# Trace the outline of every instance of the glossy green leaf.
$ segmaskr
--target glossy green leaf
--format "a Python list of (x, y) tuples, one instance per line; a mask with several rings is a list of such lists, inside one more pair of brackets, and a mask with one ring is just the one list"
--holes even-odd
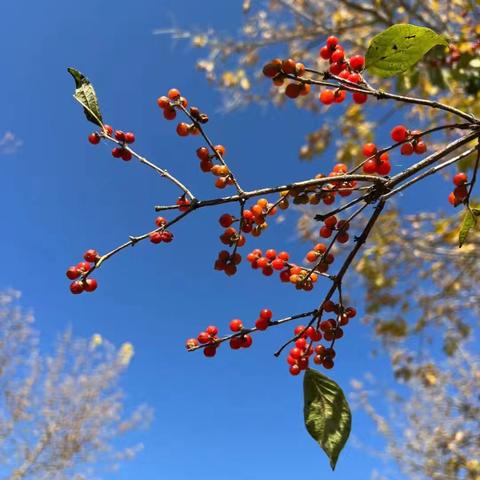
[(389, 77), (404, 72), (414, 65), (429, 51), (436, 45), (448, 45), (446, 39), (439, 35), (429, 28), (416, 26), (409, 24), (396, 24), (377, 35), (372, 39), (366, 54), (366, 67), (371, 74), (377, 75), (383, 77)]
[(480, 216), (480, 209), (474, 208), (466, 208), (465, 215), (462, 222), (459, 233), (459, 247), (460, 249), (465, 242), (471, 229), (476, 226), (477, 222), (477, 217)]
[(103, 126), (102, 116), (100, 110), (95, 90), (89, 80), (80, 72), (73, 68), (68, 68), (67, 70), (74, 78), (76, 87), (74, 96), (84, 108), (84, 113), (89, 121), (101, 127)]
[(351, 430), (351, 412), (348, 403), (342, 390), (334, 381), (313, 369), (307, 369), (304, 378), (304, 419), (307, 430), (329, 457), (331, 468), (335, 469), (338, 457), (348, 438)]

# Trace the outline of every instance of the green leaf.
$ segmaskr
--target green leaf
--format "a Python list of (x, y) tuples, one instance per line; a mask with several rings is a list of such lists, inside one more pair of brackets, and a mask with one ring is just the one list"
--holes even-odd
[(351, 430), (351, 411), (342, 389), (332, 380), (313, 369), (307, 369), (304, 378), (304, 415), (305, 425), (310, 435), (314, 438), (330, 459), (330, 467), (334, 470), (340, 453), (348, 438)]
[(477, 217), (480, 216), (480, 209), (474, 208), (467, 208), (460, 228), (459, 235), (459, 248), (461, 248), (465, 242), (471, 229), (476, 226), (477, 222)]
[(448, 46), (446, 39), (439, 35), (429, 28), (416, 26), (409, 24), (396, 24), (377, 35), (372, 39), (366, 54), (366, 67), (370, 73), (383, 77), (390, 77), (406, 71), (415, 64), (429, 51), (436, 45), (441, 45)]
[(103, 121), (95, 91), (89, 80), (79, 71), (73, 68), (67, 68), (68, 72), (72, 75), (75, 81), (76, 88), (74, 96), (84, 108), (84, 113), (89, 121), (103, 128)]

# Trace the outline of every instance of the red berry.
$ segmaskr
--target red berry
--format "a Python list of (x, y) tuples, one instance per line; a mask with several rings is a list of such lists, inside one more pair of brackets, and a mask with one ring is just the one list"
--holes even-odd
[(163, 217), (160, 216), (155, 219), (155, 223), (158, 227), (162, 227), (166, 225), (167, 225), (168, 221)]
[(218, 334), (218, 328), (215, 326), (208, 326), (206, 330), (206, 331), (209, 335), (214, 336)]
[(300, 94), (301, 90), (301, 85), (295, 84), (296, 83), (291, 83), (286, 87), (285, 91), (285, 95), (290, 98), (293, 99), (297, 98)]
[(319, 232), (320, 236), (324, 238), (328, 238), (331, 236), (332, 232), (332, 231), (329, 227), (325, 226), (323, 226), (320, 230)]
[(243, 325), (242, 321), (238, 319), (235, 319), (230, 322), (230, 330), (234, 332), (238, 332), (242, 330), (243, 329)]
[(307, 344), (307, 340), (304, 338), (300, 338), (296, 340), (295, 344), (296, 348), (301, 349), (299, 350), (304, 350)]
[(124, 161), (130, 161), (132, 158), (132, 154), (129, 150), (123, 149), (122, 150), (121, 156)]
[(176, 111), (175, 109), (171, 107), (168, 107), (164, 109), (164, 113), (163, 114), (165, 119), (170, 120), (172, 120), (176, 118)]
[(256, 320), (255, 325), (258, 330), (262, 331), (267, 329), (269, 325), (269, 320), (262, 318), (260, 318)]
[(113, 157), (116, 158), (120, 158), (122, 155), (122, 149), (118, 147), (114, 147), (111, 152)]
[(96, 262), (96, 261), (99, 257), (99, 255), (97, 251), (93, 249), (90, 249), (85, 252), (83, 258), (84, 256), (85, 261), (90, 262)]
[(101, 139), (101, 137), (97, 134), (99, 133), (94, 132), (89, 135), (88, 139), (90, 143), (95, 145), (99, 143)]
[(113, 128), (110, 125), (106, 124), (104, 125), (103, 126), (103, 130), (107, 135), (111, 136), (113, 132)]
[(203, 349), (203, 352), (206, 357), (214, 357), (216, 354), (216, 350), (217, 350), (216, 346), (208, 346)]
[(85, 273), (89, 271), (91, 267), (89, 263), (87, 262), (79, 262), (76, 266), (77, 269), (83, 273)]
[(396, 142), (402, 142), (406, 140), (408, 135), (408, 131), (406, 127), (403, 125), (396, 125), (391, 131), (391, 138)]
[(96, 289), (98, 285), (96, 280), (92, 278), (87, 278), (85, 281), (84, 289), (88, 292), (92, 292)]
[(351, 73), (345, 78), (349, 81), (353, 83), (361, 83), (362, 81), (363, 80), (361, 75), (357, 73)]
[(330, 57), (332, 52), (330, 48), (327, 46), (323, 46), (320, 50), (319, 55), (320, 53), (320, 57), (326, 60), (328, 60)]
[(408, 142), (402, 145), (400, 150), (401, 154), (407, 156), (411, 155), (414, 151), (414, 147), (412, 143)]
[(243, 348), (248, 348), (252, 345), (253, 341), (252, 337), (249, 335), (247, 334), (242, 337), (241, 337), (243, 341), (242, 344)]
[(468, 195), (468, 191), (466, 186), (465, 185), (461, 185), (461, 186), (456, 187), (453, 192), (457, 200), (462, 201), (466, 199)]
[(336, 48), (333, 52), (330, 58), (330, 61), (333, 63), (339, 63), (343, 61), (344, 59), (344, 53), (343, 49), (339, 48)]
[(359, 55), (355, 55), (351, 57), (350, 58), (349, 63), (352, 70), (356, 71), (360, 71), (364, 68), (365, 62), (365, 60), (363, 56)]
[(326, 45), (331, 49), (333, 49), (338, 45), (339, 41), (337, 37), (333, 36), (329, 36), (326, 40)]
[(341, 103), (345, 100), (346, 96), (346, 91), (344, 90), (336, 90), (334, 94), (334, 99), (335, 103)]
[(320, 102), (324, 104), (325, 105), (329, 105), (333, 103), (334, 101), (334, 94), (333, 90), (323, 90), (320, 94), (319, 98)]
[(414, 149), (415, 153), (420, 154), (420, 155), (426, 152), (427, 151), (427, 147), (425, 143), (423, 141), (419, 141), (415, 144)]
[(69, 267), (66, 273), (67, 278), (71, 279), (69, 280), (74, 280), (80, 276), (81, 274), (78, 269), (74, 266), (70, 266), (72, 267)]
[(157, 99), (157, 104), (160, 108), (164, 109), (168, 107), (169, 107), (170, 103), (169, 98), (165, 96), (162, 96)]
[(301, 371), (300, 367), (299, 366), (295, 364), (296, 365), (292, 365), (289, 370), (290, 374), (295, 376), (299, 374)]
[(196, 150), (196, 154), (199, 159), (203, 161), (208, 161), (210, 158), (209, 150), (207, 147), (203, 146), (204, 147), (200, 147)]
[(123, 131), (119, 130), (116, 131), (114, 136), (116, 140), (123, 142), (125, 139), (125, 133)]
[(460, 203), (453, 192), (451, 192), (448, 197), (448, 200), (451, 205), (455, 207)]
[(160, 232), (153, 232), (149, 234), (149, 238), (152, 243), (157, 244), (161, 243), (162, 239), (162, 236)]
[(323, 359), (322, 364), (324, 368), (329, 369), (333, 368), (334, 364), (333, 360), (330, 358), (327, 357)]
[(164, 231), (160, 233), (161, 238), (161, 242), (162, 241), (166, 243), (170, 243), (171, 242), (173, 238), (173, 234), (169, 231)]
[(241, 337), (234, 337), (230, 339), (229, 343), (231, 348), (235, 350), (236, 350), (242, 347), (243, 342)]
[(134, 133), (130, 132), (127, 132), (125, 135), (125, 139), (126, 143), (130, 143), (130, 144), (135, 142), (135, 137)]
[(79, 294), (83, 292), (84, 288), (83, 283), (80, 281), (75, 281), (70, 284), (70, 289), (71, 293), (75, 294)]
[(294, 335), (299, 335), (306, 330), (306, 327), (303, 325), (299, 325), (295, 327), (294, 331)]
[(456, 186), (460, 186), (466, 183), (468, 179), (467, 175), (465, 173), (461, 172), (458, 172), (453, 178), (453, 182)]
[(324, 220), (325, 226), (332, 228), (337, 224), (337, 220), (336, 216), (332, 215), (331, 215)]
[(260, 318), (270, 321), (272, 317), (272, 313), (270, 309), (262, 309), (260, 312)]
[(227, 214), (223, 214), (219, 219), (219, 222), (222, 227), (227, 228), (231, 226), (233, 222), (234, 219), (233, 219), (232, 215), (225, 213)]
[(362, 92), (354, 92), (352, 96), (353, 101), (358, 104), (362, 104), (366, 102), (368, 97), (367, 94), (366, 94)]
[(276, 251), (272, 249), (268, 249), (265, 253), (266, 258), (270, 260), (274, 260), (276, 257)]
[(296, 347), (294, 347), (294, 348), (290, 350), (290, 355), (292, 358), (299, 359), (302, 355), (302, 350)]
[(198, 340), (201, 344), (205, 344), (210, 342), (210, 335), (206, 332), (200, 332), (200, 333), (197, 338)]
[(389, 161), (379, 161), (381, 162), (377, 164), (377, 168), (376, 170), (378, 174), (383, 175), (387, 175), (390, 173), (391, 169), (391, 165)]
[(295, 74), (296, 72), (296, 63), (293, 59), (289, 58), (282, 61), (282, 69), (284, 73), (289, 74)]
[(188, 136), (188, 135), (190, 131), (190, 126), (186, 123), (182, 122), (178, 124), (176, 128), (176, 131), (178, 135), (183, 137)]
[(353, 307), (347, 307), (345, 311), (346, 315), (350, 318), (351, 318), (355, 317), (357, 312), (355, 308)]
[(176, 100), (180, 99), (181, 94), (179, 90), (175, 88), (173, 88), (169, 90), (167, 94), (168, 98), (172, 100)]
[(368, 143), (364, 145), (362, 151), (363, 155), (368, 158), (377, 153), (377, 148), (375, 144), (373, 143)]
[(283, 269), (285, 265), (285, 260), (284, 260), (280, 258), (275, 258), (277, 259), (273, 260), (271, 265), (273, 269), (279, 271)]
[(333, 168), (333, 172), (338, 173), (346, 173), (348, 169), (348, 168), (345, 164), (341, 163), (337, 163)]

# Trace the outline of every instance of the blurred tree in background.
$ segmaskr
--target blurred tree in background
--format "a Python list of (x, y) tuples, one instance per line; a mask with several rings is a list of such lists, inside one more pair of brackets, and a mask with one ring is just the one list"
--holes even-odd
[(0, 381), (2, 394), (0, 398), (0, 470), (3, 478), (10, 480), (31, 479), (47, 479), (52, 480), (71, 479), (80, 480), (93, 477), (94, 472), (117, 467), (120, 461), (133, 457), (142, 445), (118, 448), (118, 438), (130, 431), (148, 423), (152, 412), (145, 406), (140, 406), (129, 416), (125, 415), (123, 394), (118, 385), (121, 376), (127, 368), (133, 353), (133, 346), (127, 342), (117, 349), (96, 334), (90, 340), (74, 339), (69, 331), (61, 336), (52, 355), (44, 355), (40, 350), (38, 333), (33, 327), (33, 316), (15, 304), (20, 295), (17, 291), (0, 292)]

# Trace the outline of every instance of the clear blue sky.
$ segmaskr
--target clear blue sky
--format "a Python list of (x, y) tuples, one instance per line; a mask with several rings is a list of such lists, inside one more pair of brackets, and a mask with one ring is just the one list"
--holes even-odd
[[(225, 209), (198, 212), (175, 229), (175, 241), (169, 245), (142, 244), (116, 257), (98, 272), (99, 289), (92, 295), (71, 296), (64, 272), (89, 247), (105, 251), (153, 226), (153, 205), (174, 200), (177, 191), (142, 166), (113, 160), (106, 145), (93, 147), (86, 141), (91, 128), (72, 97), (73, 83), (65, 68), (73, 65), (94, 81), (106, 121), (118, 128), (136, 132), (138, 151), (181, 177), (201, 196), (215, 195), (210, 178), (200, 173), (194, 151), (200, 145), (197, 138), (178, 139), (173, 124), (163, 120), (154, 100), (174, 85), (211, 115), (208, 131), (214, 140), (227, 146), (229, 162), (247, 188), (308, 178), (332, 165), (328, 162), (300, 163), (295, 156), (306, 132), (317, 126), (321, 119), (289, 107), (281, 111), (254, 107), (227, 115), (215, 115), (222, 99), (193, 67), (197, 53), (181, 42), (174, 47), (169, 38), (151, 35), (154, 28), (171, 26), (173, 19), (186, 28), (211, 26), (227, 32), (240, 27), (241, 1), (144, 0), (140, 2), (84, 0), (81, 4), (57, 0), (38, 2), (17, 0), (2, 4), (2, 61), (0, 135), (9, 129), (25, 142), (15, 155), (0, 156), (2, 185), (0, 199), (2, 224), (0, 286), (21, 289), (23, 306), (33, 307), (46, 346), (69, 324), (80, 337), (98, 332), (116, 344), (131, 341), (137, 353), (124, 380), (128, 406), (146, 401), (156, 409), (156, 420), (149, 430), (133, 437), (144, 442), (145, 451), (110, 478), (152, 480), (161, 478), (222, 480), (287, 479), (305, 473), (310, 477), (325, 479), (368, 478), (376, 460), (348, 444), (333, 474), (327, 460), (303, 427), (301, 377), (290, 377), (284, 358), (275, 359), (272, 353), (291, 332), (290, 326), (256, 336), (251, 350), (234, 352), (223, 347), (214, 360), (184, 351), (184, 340), (212, 323), (224, 328), (236, 316), (251, 324), (261, 308), (270, 307), (277, 318), (313, 308), (319, 301), (315, 294), (299, 293), (271, 278), (267, 280), (244, 265), (237, 276), (228, 279), (211, 268), (219, 247), (217, 218)], [(370, 332), (354, 321), (338, 348), (338, 362), (331, 375), (348, 390), (349, 380), (371, 369), (388, 380), (389, 370), (373, 366), (370, 357)], [(293, 220), (271, 229), (257, 244), (291, 251), (299, 261), (307, 249), (294, 238)], [(355, 413), (352, 432), (378, 446), (373, 427)]]

